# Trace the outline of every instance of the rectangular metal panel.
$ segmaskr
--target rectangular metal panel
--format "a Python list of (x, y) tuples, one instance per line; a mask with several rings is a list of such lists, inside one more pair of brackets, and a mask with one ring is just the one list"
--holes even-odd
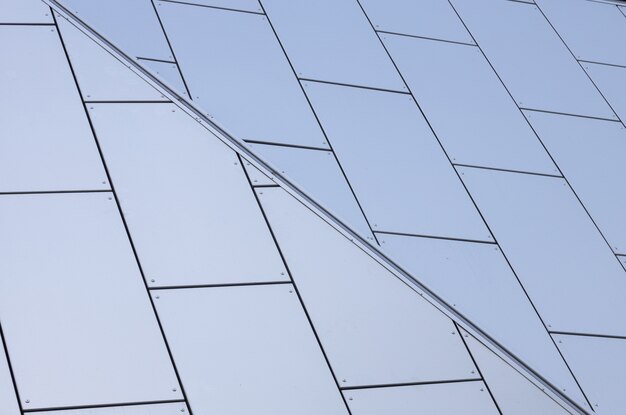
[(360, 2), (373, 25), (378, 30), (443, 40), (467, 43), (475, 43), (453, 9), (447, 1), (433, 0), (423, 0), (419, 1), (407, 0), (361, 0)]
[[(177, 57), (182, 72), (195, 102), (221, 126), (240, 139), (256, 140), (327, 148), (324, 136), (266, 17), (259, 15), (171, 3), (158, 2), (158, 9)], [(202, 43), (202, 47), (198, 47), (198, 41), (211, 40)]]
[(177, 65), (174, 63), (149, 60), (142, 59), (138, 61), (144, 68), (161, 80), (180, 95), (188, 98), (188, 94), (184, 83)]
[(54, 23), (48, 6), (40, 0), (0, 0), (0, 24), (9, 23)]
[(167, 101), (164, 96), (104, 49), (80, 30), (61, 16), (57, 16), (57, 22), (63, 42), (67, 50), (70, 60), (84, 99), (88, 101), (99, 101), (160, 100)]
[(235, 10), (262, 13), (263, 11), (260, 5), (258, 0), (186, 0), (183, 2), (191, 4)]
[(473, 0), (451, 0), (461, 17), (517, 102), (520, 107), (607, 118), (614, 118), (615, 116), (574, 58), (545, 18), (537, 6), (513, 1)]
[(626, 182), (626, 166), (624, 162), (626, 153), (626, 131), (621, 123), (601, 120), (528, 111), (526, 115), (552, 155), (570, 184), (609, 243), (614, 252), (626, 254), (626, 194), (624, 190)]
[(626, 68), (606, 65), (587, 63), (583, 63), (585, 69), (601, 92), (605, 97), (616, 113), (623, 122), (626, 122)]
[(616, 5), (584, 0), (540, 0), (537, 4), (578, 59), (622, 65), (626, 65), (626, 24), (623, 16)]
[(469, 46), (383, 34), (383, 40), (408, 83), (410, 88), (447, 152), (454, 163), (553, 174), (559, 173), (510, 96), (478, 48)]
[(284, 266), (236, 154), (189, 116), (172, 104), (94, 104), (89, 111), (99, 140), (149, 286), (166, 286), (236, 283), (287, 280)]
[(154, 292), (153, 297), (160, 316), (192, 410), (195, 414), (221, 414), (225, 415), (256, 414), (290, 415), (347, 414), (345, 405), (292, 285), (291, 284), (169, 290)]
[(309, 82), (305, 82), (305, 88), (308, 95), (371, 225), (374, 230), (485, 240), (490, 240), (490, 235), (442, 149), (411, 97), (401, 94)]
[(0, 343), (0, 412), (5, 415), (20, 415), (20, 408), (19, 408), (12, 379), (6, 358), (5, 351), (1, 342)]
[(88, 121), (61, 44), (56, 29), (48, 26), (0, 26), (0, 49), (3, 59), (0, 69), (0, 89), (4, 97), (0, 102), (0, 192), (68, 190), (90, 190), (107, 189), (109, 185), (89, 126)]
[(284, 1), (280, 0), (264, 0), (263, 5), (292, 64), (299, 78), (304, 78), (403, 91), (407, 91), (405, 86), (358, 3), (351, 0), (320, 0), (313, 2), (305, 0)]
[(270, 185), (277, 185), (271, 178), (267, 176), (255, 167), (249, 162), (244, 159), (244, 167), (249, 178), (253, 186)]
[(5, 195), (0, 197), (0, 265), (0, 316), (23, 407), (29, 409), (139, 402), (180, 399), (182, 395), (147, 293), (115, 202), (109, 192), (90, 193), (30, 195)]
[(554, 335), (555, 340), (569, 363), (575, 375), (586, 392), (595, 412), (600, 415), (609, 415), (623, 412), (626, 402), (626, 397), (624, 393), (624, 385), (626, 385), (626, 339), (605, 338), (588, 336)]
[(342, 386), (356, 386), (438, 381), (457, 379), (475, 379), (479, 377), (451, 320), (427, 302), (408, 286), (317, 216), (280, 188), (256, 189), (260, 199), (294, 279), (336, 376)]
[(626, 335), (626, 320), (618, 317), (626, 313), (622, 292), (626, 292), (626, 274), (620, 265), (572, 191), (563, 179), (541, 176), (466, 168), (459, 168), (463, 178), (504, 252), (549, 329), (559, 331)]
[(111, 407), (99, 408), (79, 409), (52, 411), (34, 412), (33, 415), (187, 415), (188, 410), (185, 404), (181, 402), (181, 403), (154, 404)]

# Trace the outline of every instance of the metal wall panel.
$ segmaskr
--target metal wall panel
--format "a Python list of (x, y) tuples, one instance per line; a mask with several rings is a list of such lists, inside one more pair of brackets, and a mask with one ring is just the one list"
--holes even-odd
[(300, 78), (304, 78), (381, 88), (400, 91), (405, 91), (406, 87), (385, 51), (358, 3), (352, 0), (320, 0), (313, 2), (302, 0), (298, 1), (264, 0), (263, 5), (289, 58)]
[(595, 412), (601, 415), (617, 414), (623, 412), (626, 402), (624, 391), (626, 387), (626, 339), (605, 338), (585, 336), (554, 335), (558, 345), (587, 394)]
[(211, 7), (224, 8), (228, 9), (260, 13), (264, 12), (257, 0), (184, 0), (185, 3), (208, 6)]
[(122, 63), (64, 18), (57, 16), (57, 22), (75, 74), (85, 100), (91, 101), (128, 100), (167, 100), (160, 93)]
[(559, 331), (626, 335), (626, 320), (619, 318), (626, 310), (622, 294), (626, 289), (626, 274), (571, 190), (563, 179), (524, 174), (490, 171), (482, 169), (459, 168), (463, 178), (503, 250), (549, 329)]
[(626, 68), (604, 65), (588, 63), (583, 63), (585, 69), (622, 121), (626, 122)]
[(221, 414), (225, 415), (262, 414), (289, 415), (347, 414), (347, 410), (293, 287), (287, 284), (276, 285), (167, 290), (152, 293), (193, 412), (197, 414)]
[(20, 415), (20, 409), (18, 405), (17, 399), (9, 368), (2, 343), (0, 341), (0, 412), (5, 415)]
[(267, 176), (255, 167), (249, 162), (244, 159), (244, 167), (251, 182), (253, 186), (270, 185), (277, 185), (271, 178)]
[(626, 43), (622, 40), (626, 39), (626, 23), (617, 6), (610, 4), (605, 4), (587, 0), (543, 0), (536, 2), (577, 58), (585, 60), (622, 65), (626, 65)]
[(425, 414), (452, 415), (462, 414), (498, 415), (499, 413), (483, 382), (479, 381), (457, 383), (447, 383), (427, 385), (391, 387), (347, 391), (343, 393), (348, 397), (352, 415), (382, 415), (386, 414), (405, 415)]
[(469, 319), (516, 355), (523, 361), (558, 387), (569, 390), (569, 395), (580, 401), (584, 401), (582, 394), (544, 326), (498, 247), (491, 244), (484, 244), (379, 234), (377, 238), (386, 252), (413, 275)]
[(372, 233), (350, 188), (332, 152), (267, 145), (250, 145), (252, 150), (282, 173), (301, 189), (362, 236), (373, 240)]
[[(478, 365), (484, 378), (500, 409), (502, 414), (513, 415), (543, 414), (548, 415), (565, 415), (569, 413), (512, 367), (471, 336), (463, 332), (464, 337), (469, 349)], [(585, 408), (589, 406), (584, 403)]]
[(0, 102), (0, 192), (105, 189), (109, 187), (81, 100), (77, 90), (61, 44), (56, 29), (48, 26), (0, 26), (0, 52), (3, 57), (0, 73), (0, 89), (4, 97)]
[(621, 123), (578, 117), (550, 114), (528, 111), (526, 115), (554, 158), (572, 187), (611, 246), (615, 253), (626, 254), (626, 194), (623, 190), (626, 182), (626, 166), (623, 159), (626, 154), (626, 131)]
[(90, 193), (30, 195), (5, 195), (0, 198), (0, 265), (0, 316), (23, 408), (34, 409), (181, 399), (178, 383), (115, 202), (109, 192)]
[(190, 117), (171, 104), (94, 104), (90, 111), (98, 137), (146, 277), (151, 286), (215, 284), (286, 280), (285, 269), (238, 159), (234, 153)]
[(0, 0), (0, 24), (9, 23), (54, 23), (48, 6), (40, 0)]
[(339, 382), (343, 386), (356, 386), (452, 380), (457, 379), (475, 379), (479, 377), (451, 320), (428, 303), (413, 290), (280, 188), (256, 189), (260, 199), (296, 284)]
[(175, 63), (147, 60), (138, 60), (144, 68), (161, 79), (179, 94), (188, 98), (188, 94), (179, 70)]
[(558, 173), (553, 163), (502, 84), (478, 48), (463, 45), (390, 35), (383, 35), (383, 39), (410, 88), (447, 152), (454, 163), (553, 174)]
[(609, 118), (616, 117), (537, 7), (533, 5), (512, 1), (474, 0), (451, 0), (461, 17), (519, 105), (526, 108), (547, 110), (566, 113)]
[(169, 403), (165, 404), (138, 405), (113, 407), (100, 408), (78, 409), (56, 411), (34, 412), (33, 415), (186, 415), (188, 409), (184, 403)]
[[(325, 138), (266, 18), (255, 14), (234, 12), (202, 7), (160, 2), (158, 8), (187, 84), (195, 102), (237, 138), (320, 147), (326, 148)], [(201, 39), (213, 39), (200, 47), (195, 47)]]
[(491, 236), (434, 136), (412, 99), (407, 95), (309, 82), (305, 88), (351, 184), (374, 231), (388, 231), (483, 240), (489, 240)]
[(409, 35), (467, 43), (474, 43), (472, 39), (455, 12), (448, 2), (437, 0), (418, 1), (400, 0), (383, 1), (379, 0), (361, 0), (360, 2), (372, 23), (377, 30), (399, 33)]

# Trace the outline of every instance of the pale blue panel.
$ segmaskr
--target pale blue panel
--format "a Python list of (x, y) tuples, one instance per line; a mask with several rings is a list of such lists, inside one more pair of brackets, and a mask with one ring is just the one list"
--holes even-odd
[(0, 316), (23, 407), (29, 410), (42, 408), (125, 403), (182, 399), (180, 388), (115, 201), (110, 192), (89, 193), (29, 195), (5, 195), (0, 197)]
[(189, 97), (177, 66), (175, 63), (147, 60), (137, 60), (141, 65), (153, 74), (164, 81), (170, 87), (180, 95), (187, 97)]
[(621, 120), (626, 121), (626, 67), (618, 67), (598, 64), (582, 63), (585, 69), (599, 89), (603, 94)]
[(469, 46), (383, 34), (383, 39), (414, 95), (454, 163), (553, 174), (559, 173), (510, 96), (478, 48)]
[(244, 159), (244, 167), (251, 182), (253, 186), (268, 185), (277, 185), (271, 178), (267, 176), (255, 167), (249, 162)]
[(447, 1), (435, 0), (423, 0), (419, 1), (409, 0), (361, 0), (360, 2), (376, 30), (386, 31), (410, 35), (468, 43), (474, 43), (472, 39), (455, 12)]
[(20, 415), (20, 410), (18, 404), (17, 399), (8, 364), (5, 355), (5, 350), (0, 342), (0, 413), (7, 415)]
[(514, 1), (488, 0), (451, 0), (461, 17), (517, 102), (520, 107), (607, 118), (616, 117), (579, 65), (540, 11), (537, 6)]
[(626, 274), (572, 191), (563, 179), (541, 176), (466, 168), (459, 168), (463, 178), (503, 250), (549, 329), (557, 331), (626, 335), (626, 320), (618, 316), (626, 314), (626, 304), (623, 300), (623, 294), (626, 290)]
[(152, 294), (189, 401), (190, 409), (196, 414), (241, 415), (245, 414), (298, 415), (347, 415), (347, 410), (293, 286), (289, 284), (277, 285), (161, 290)]
[(158, 8), (177, 56), (178, 62), (194, 100), (213, 119), (237, 138), (244, 139), (296, 144), (317, 147), (326, 147), (325, 138), (277, 40), (265, 17), (255, 14), (234, 12), (210, 8), (160, 2)]
[(190, 117), (171, 104), (97, 104), (90, 112), (114, 184), (149, 285), (156, 286), (238, 283), (287, 280), (286, 271), (236, 154)]
[(407, 91), (405, 86), (358, 3), (352, 0), (319, 0), (314, 2), (306, 0), (264, 0), (263, 5), (299, 77), (402, 91)]
[(48, 6), (40, 0), (0, 0), (0, 24), (7, 23), (53, 23), (53, 19)]
[(258, 0), (181, 0), (185, 3), (229, 9), (236, 10), (254, 12), (259, 13), (263, 12)]
[(401, 94), (309, 82), (305, 88), (352, 186), (374, 231), (389, 231), (482, 240), (490, 240), (491, 236), (438, 143), (411, 97)]
[(36, 412), (33, 415), (187, 415), (188, 409), (184, 403), (169, 403), (165, 404), (156, 404), (140, 405), (124, 406), (100, 408), (78, 409), (54, 411)]
[(626, 174), (626, 130), (621, 123), (601, 120), (528, 111), (526, 115), (554, 158), (565, 176), (616, 253), (626, 254)]

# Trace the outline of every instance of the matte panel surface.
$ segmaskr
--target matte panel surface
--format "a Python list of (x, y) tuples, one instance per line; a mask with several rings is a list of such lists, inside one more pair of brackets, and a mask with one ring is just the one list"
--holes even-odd
[(251, 182), (253, 186), (266, 185), (277, 185), (274, 181), (259, 170), (255, 167), (249, 162), (244, 159), (244, 167)]
[(310, 82), (307, 82), (305, 88), (352, 186), (374, 231), (388, 231), (483, 240), (490, 240), (490, 235), (444, 153), (412, 99), (406, 95)]
[(470, 46), (390, 35), (382, 35), (385, 43), (408, 83), (410, 88), (447, 152), (454, 163), (551, 174), (558, 174), (556, 168), (512, 99), (478, 48)]
[[(195, 102), (237, 138), (320, 147), (326, 147), (325, 138), (266, 18), (259, 15), (162, 2), (158, 8), (187, 84)], [(217, 39), (221, 41), (205, 42), (201, 48), (189, 46), (197, 43), (199, 39)]]
[(184, 0), (185, 3), (208, 6), (211, 7), (225, 8), (228, 9), (261, 13), (263, 12), (258, 0)]
[(473, 0), (452, 0), (454, 5), (476, 40), (515, 99), (520, 107), (607, 118), (615, 118), (614, 114), (571, 54), (536, 6), (513, 1)]
[(488, 171), (483, 169), (458, 168), (463, 178), (503, 250), (549, 329), (559, 331), (625, 335), (626, 331), (626, 320), (617, 317), (626, 313), (622, 294), (626, 289), (626, 274), (608, 247), (571, 190), (563, 179), (524, 174)]
[(238, 159), (234, 153), (190, 117), (171, 104), (98, 104), (90, 110), (96, 131), (148, 283), (153, 286), (235, 283), (286, 280), (285, 269)]
[(18, 405), (17, 399), (9, 368), (2, 343), (0, 343), (0, 413), (8, 415), (20, 415), (20, 409)]
[(54, 23), (48, 6), (40, 0), (0, 0), (0, 24), (7, 23)]
[(305, 78), (402, 91), (406, 91), (406, 87), (385, 51), (358, 3), (352, 0), (320, 0), (313, 2), (305, 0), (264, 0), (263, 5), (291, 62), (300, 78)]
[(175, 63), (164, 62), (148, 60), (139, 60), (140, 64), (154, 75), (160, 78), (169, 86), (179, 94), (185, 97), (189, 97), (177, 66)]
[(343, 386), (373, 385), (478, 378), (477, 373), (452, 322), (409, 287), (280, 188), (256, 190), (260, 199), (296, 284), (339, 382)]
[(85, 194), (5, 195), (0, 197), (0, 313), (9, 353), (23, 405), (25, 409), (181, 399), (178, 383), (115, 202), (109, 192)]
[(110, 407), (102, 408), (78, 409), (56, 411), (34, 412), (34, 415), (186, 415), (187, 411), (187, 406), (183, 403), (169, 403), (167, 404), (135, 405), (129, 406)]
[(582, 63), (587, 72), (615, 111), (621, 120), (626, 120), (626, 68), (605, 65), (586, 63)]
[(3, 58), (0, 68), (0, 89), (5, 98), (0, 101), (0, 192), (68, 190), (92, 190), (105, 189), (109, 187), (81, 100), (76, 87), (56, 29), (46, 26), (0, 26), (0, 52)]
[(275, 285), (169, 290), (152, 293), (193, 412), (199, 414), (217, 414), (230, 415), (259, 414), (290, 415), (347, 414), (346, 408), (292, 285)]

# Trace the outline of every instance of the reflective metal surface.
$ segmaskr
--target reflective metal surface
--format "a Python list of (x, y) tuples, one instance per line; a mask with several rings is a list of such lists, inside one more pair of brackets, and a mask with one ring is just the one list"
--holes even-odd
[(585, 62), (583, 65), (585, 69), (599, 89), (605, 97), (621, 120), (626, 120), (626, 68), (606, 65), (594, 64)]
[(255, 167), (249, 162), (244, 159), (244, 167), (246, 171), (251, 183), (253, 186), (266, 185), (276, 185), (276, 183), (269, 177), (263, 173)]
[(112, 407), (100, 408), (78, 409), (54, 411), (36, 412), (32, 413), (35, 415), (185, 415), (188, 410), (184, 403), (169, 403), (167, 404), (159, 404), (139, 405)]
[(5, 350), (0, 342), (0, 410), (3, 414), (10, 415), (18, 415), (21, 413), (18, 405), (14, 387), (5, 354)]
[(260, 5), (258, 0), (185, 0), (184, 2), (189, 4), (202, 5), (213, 7), (252, 12), (260, 13), (263, 11)]
[(52, 23), (53, 21), (50, 9), (47, 5), (39, 0), (0, 0), (0, 24), (9, 23)]
[(140, 60), (140, 63), (147, 68), (173, 88), (178, 91), (179, 94), (188, 97), (188, 94), (182, 78), (181, 77), (178, 67), (175, 63), (147, 60)]

